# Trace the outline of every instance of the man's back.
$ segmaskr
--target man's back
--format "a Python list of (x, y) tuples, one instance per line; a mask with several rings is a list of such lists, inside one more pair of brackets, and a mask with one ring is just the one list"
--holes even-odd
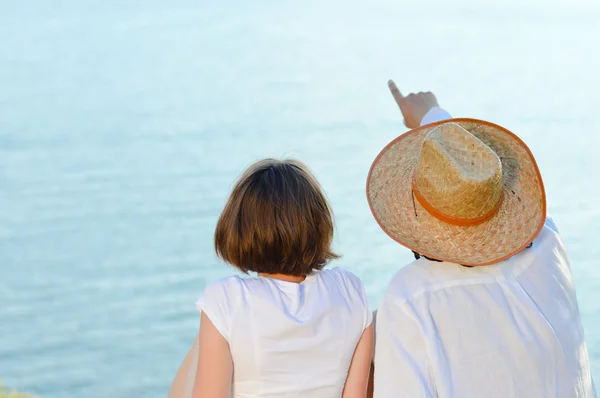
[(400, 397), (497, 397), (556, 398), (595, 397), (583, 331), (570, 269), (565, 250), (554, 223), (548, 218), (542, 231), (531, 247), (517, 255), (496, 265), (471, 268), (449, 263), (432, 262), (425, 259), (418, 260), (399, 271), (390, 284), (378, 312), (375, 363), (375, 398)]

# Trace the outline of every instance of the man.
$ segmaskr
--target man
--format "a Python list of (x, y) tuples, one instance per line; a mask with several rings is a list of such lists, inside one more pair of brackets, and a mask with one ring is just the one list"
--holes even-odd
[(471, 119), (453, 119), (440, 108), (433, 93), (402, 95), (391, 80), (389, 86), (410, 130), (384, 148), (371, 167), (367, 185), (367, 196), (375, 219), (389, 236), (414, 252), (416, 261), (399, 270), (389, 285), (377, 314), (374, 389), (374, 398), (421, 397), (500, 397), (549, 398), (596, 397), (568, 258), (556, 226), (546, 214), (545, 190), (535, 160), (526, 145), (513, 133), (492, 123)]

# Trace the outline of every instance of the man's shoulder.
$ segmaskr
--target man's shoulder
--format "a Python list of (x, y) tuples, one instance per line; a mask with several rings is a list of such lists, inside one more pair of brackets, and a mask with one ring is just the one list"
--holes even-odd
[(456, 264), (438, 262), (434, 262), (421, 258), (422, 259), (416, 260), (402, 268), (394, 275), (389, 284), (385, 296), (402, 301), (409, 301), (420, 296), (424, 293), (440, 289), (447, 285), (458, 278)]
[(385, 297), (400, 301), (410, 301), (419, 297), (424, 294), (460, 286), (464, 286), (485, 283), (497, 283), (503, 281), (507, 276), (518, 274), (533, 263), (547, 260), (548, 254), (559, 255), (565, 257), (556, 225), (552, 218), (548, 216), (543, 229), (534, 242), (534, 250), (525, 250), (511, 258), (491, 266), (479, 267), (465, 267), (458, 264), (443, 262), (434, 262), (423, 258), (414, 261), (399, 270), (391, 280), (385, 293)]

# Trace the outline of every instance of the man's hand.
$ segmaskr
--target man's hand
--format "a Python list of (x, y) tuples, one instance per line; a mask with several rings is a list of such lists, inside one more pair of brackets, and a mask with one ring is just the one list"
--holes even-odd
[(439, 106), (436, 98), (434, 94), (430, 92), (420, 92), (416, 94), (412, 93), (405, 97), (400, 92), (393, 80), (389, 80), (388, 85), (390, 90), (404, 117), (404, 124), (410, 129), (419, 127), (423, 118), (431, 108)]

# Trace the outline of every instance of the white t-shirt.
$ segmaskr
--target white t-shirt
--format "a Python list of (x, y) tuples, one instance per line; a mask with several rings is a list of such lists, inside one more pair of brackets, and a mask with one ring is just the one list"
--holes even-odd
[(363, 331), (370, 325), (372, 318), (364, 288), (360, 279), (348, 271), (337, 268), (313, 272), (301, 283), (287, 282), (266, 277), (244, 278), (233, 276), (216, 281), (206, 288), (203, 296), (196, 304), (197, 308), (205, 313), (229, 344), (234, 364), (233, 397), (307, 397), (324, 398), (341, 396), (354, 351)]

